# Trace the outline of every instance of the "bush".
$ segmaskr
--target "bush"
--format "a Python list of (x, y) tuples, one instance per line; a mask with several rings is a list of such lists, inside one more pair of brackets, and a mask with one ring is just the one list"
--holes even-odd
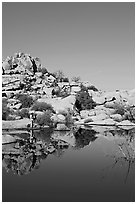
[(38, 115), (35, 122), (41, 126), (48, 125), (49, 126), (53, 126), (53, 123), (51, 119), (51, 111), (49, 110), (47, 110), (44, 114), (40, 115)]
[(81, 90), (81, 91), (77, 93), (76, 97), (76, 101), (74, 106), (75, 106), (78, 111), (85, 110), (93, 109), (96, 105), (97, 104), (93, 101), (92, 96), (89, 95), (88, 91)]
[(2, 99), (2, 120), (7, 120), (9, 113), (10, 115), (10, 110), (8, 106), (7, 108), (7, 103), (8, 105), (7, 100), (8, 99)]
[(46, 68), (44, 66), (43, 68), (42, 66), (41, 71), (43, 75), (47, 73), (48, 72)]
[(74, 82), (78, 82), (82, 79), (78, 76), (79, 77), (74, 76), (74, 78), (73, 76), (71, 80)]
[(123, 104), (119, 103), (115, 103), (114, 110), (115, 108), (115, 114), (119, 114), (123, 116), (125, 112), (125, 108)]
[(98, 91), (98, 90), (95, 86), (91, 85), (92, 86), (88, 86), (87, 89), (89, 90)]
[(66, 77), (62, 79), (64, 83), (65, 82), (69, 82), (69, 79)]
[(53, 107), (49, 104), (48, 104), (45, 102), (37, 102), (33, 105), (32, 110), (38, 111), (42, 111), (51, 110), (53, 112), (54, 112)]
[(135, 107), (127, 107), (125, 110), (124, 119), (127, 120), (131, 121), (131, 122), (135, 123)]
[(58, 82), (61, 82), (64, 77), (65, 79), (64, 73), (60, 70), (55, 71), (57, 72), (52, 73), (52, 74), (56, 79)]
[(128, 120), (132, 122), (135, 122), (135, 107), (129, 106), (125, 106), (124, 104), (120, 103), (115, 103), (115, 108), (114, 106), (115, 110), (115, 114), (119, 114), (122, 115), (124, 120)]
[(30, 117), (29, 110), (26, 108), (21, 109), (18, 113), (18, 116), (21, 116), (21, 118), (29, 118)]
[(72, 118), (72, 116), (69, 112), (65, 117), (66, 123), (65, 121), (65, 125), (68, 127), (72, 127), (71, 126), (74, 122)]
[(22, 104), (22, 108), (26, 108), (31, 107), (31, 106), (34, 102), (32, 97), (27, 94), (17, 94), (16, 97)]

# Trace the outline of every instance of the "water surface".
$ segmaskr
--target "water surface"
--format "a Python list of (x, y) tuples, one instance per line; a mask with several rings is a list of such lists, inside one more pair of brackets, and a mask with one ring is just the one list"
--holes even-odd
[(135, 190), (134, 155), (134, 129), (130, 130), (106, 129), (101, 128), (103, 131), (79, 129), (78, 131), (64, 132), (54, 132), (50, 130), (35, 131), (34, 134), (36, 140), (31, 143), (27, 140), (28, 136), (28, 133), (21, 133), (17, 132), (9, 133), (24, 139), (24, 141), (19, 140), (15, 143), (3, 145), (3, 170), (2, 191), (3, 201), (18, 202), (63, 202), (108, 202), (106, 201), (113, 202), (133, 202), (135, 195), (134, 188)]

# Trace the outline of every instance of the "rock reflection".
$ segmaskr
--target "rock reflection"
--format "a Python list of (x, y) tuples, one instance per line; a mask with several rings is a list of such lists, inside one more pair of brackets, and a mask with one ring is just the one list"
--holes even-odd
[[(31, 141), (23, 135), (19, 133), (18, 135), (16, 132), (16, 136), (21, 139), (17, 139), (15, 143), (7, 144), (2, 145), (2, 163), (4, 168), (8, 171), (12, 171), (14, 174), (23, 175), (30, 173), (31, 171), (39, 168), (42, 160), (45, 160), (49, 154), (53, 154), (57, 157), (61, 157), (69, 147), (73, 147), (72, 150), (81, 149), (95, 141), (99, 136), (99, 132), (92, 129), (79, 128), (77, 131), (63, 132), (54, 131), (50, 129), (47, 129), (39, 131), (33, 131), (33, 141)], [(115, 155), (108, 155), (113, 157), (114, 165), (113, 163), (112, 168), (120, 162), (125, 164), (127, 162), (129, 163), (128, 170), (128, 175), (131, 167), (134, 163), (135, 159), (134, 151), (135, 153), (134, 144), (134, 139), (135, 131), (134, 129), (130, 130), (123, 130), (119, 129), (113, 130), (110, 129), (109, 131), (104, 129), (100, 135), (106, 138), (109, 138), (111, 132), (111, 139), (115, 139), (116, 149)], [(117, 140), (117, 138), (124, 138), (124, 140)], [(15, 135), (11, 133), (12, 136)], [(126, 180), (127, 178), (129, 176), (126, 176)], [(28, 135), (30, 134), (32, 133), (28, 133)], [(107, 170), (108, 171), (109, 167)]]

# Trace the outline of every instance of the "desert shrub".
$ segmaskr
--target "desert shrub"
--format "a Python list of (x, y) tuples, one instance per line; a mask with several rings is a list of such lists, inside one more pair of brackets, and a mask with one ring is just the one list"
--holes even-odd
[(43, 68), (42, 66), (41, 71), (43, 75), (47, 73), (48, 72), (46, 68), (44, 66)]
[(81, 90), (81, 91), (77, 93), (76, 97), (76, 101), (74, 107), (79, 111), (84, 110), (88, 109), (86, 110), (90, 109), (93, 109), (96, 105), (97, 104), (93, 101), (92, 96), (90, 96), (88, 92), (85, 90)]
[(60, 92), (58, 96), (64, 98), (70, 95), (71, 94), (67, 91), (69, 90), (64, 90), (60, 91)]
[(135, 107), (125, 105), (121, 103), (115, 103), (115, 108), (114, 106), (115, 110), (115, 114), (119, 114), (123, 116), (123, 119), (128, 120), (132, 122), (135, 122)]
[(82, 79), (78, 76), (79, 77), (74, 76), (74, 78), (73, 76), (71, 80), (74, 82), (78, 82)]
[(88, 88), (81, 83), (80, 85), (81, 91), (88, 91)]
[(51, 119), (51, 111), (50, 110), (46, 110), (45, 113), (41, 114), (43, 115), (38, 115), (35, 122), (39, 125), (42, 126), (46, 125), (53, 126), (53, 123)]
[(29, 110), (26, 108), (22, 108), (20, 111), (19, 110), (17, 115), (22, 117), (20, 118), (29, 118), (30, 117)]
[(11, 115), (9, 114), (6, 119), (8, 121), (10, 121), (15, 120), (16, 116), (17, 115)]
[(98, 90), (95, 86), (91, 85), (92, 86), (88, 86), (87, 89), (89, 90), (98, 91)]
[(57, 72), (52, 73), (52, 74), (56, 79), (58, 82), (61, 82), (63, 78), (65, 78), (63, 71), (59, 70), (55, 71)]
[(72, 120), (72, 116), (69, 112), (65, 117), (65, 124), (67, 127), (71, 127), (71, 126), (74, 122), (73, 118)]
[(26, 108), (31, 107), (31, 106), (34, 102), (32, 97), (27, 94), (17, 94), (16, 97), (22, 104), (22, 108)]
[(51, 110), (53, 112), (54, 112), (53, 108), (51, 104), (47, 104), (46, 102), (37, 102), (39, 101), (35, 102), (33, 106), (32, 105), (32, 110), (38, 111), (42, 111)]
[(63, 82), (69, 82), (69, 80), (66, 76), (64, 79), (63, 77)]
[(9, 113), (10, 115), (10, 110), (8, 106), (7, 107), (8, 102), (7, 104), (7, 99), (3, 98), (2, 101), (2, 120), (7, 120)]
[(135, 123), (135, 107), (127, 107), (125, 110), (124, 119), (127, 120), (131, 121), (131, 122)]
[(125, 106), (121, 103), (117, 103), (116, 101), (114, 105), (115, 113), (115, 114), (119, 114), (123, 116), (125, 113)]

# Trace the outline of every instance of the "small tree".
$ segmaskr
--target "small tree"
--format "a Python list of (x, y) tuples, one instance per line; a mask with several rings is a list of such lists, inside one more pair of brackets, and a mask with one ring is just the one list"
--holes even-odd
[(63, 78), (63, 82), (69, 82), (69, 81), (68, 77), (64, 77), (66, 78)]
[(46, 68), (44, 66), (43, 68), (42, 66), (41, 71), (43, 75), (47, 73), (48, 72)]
[(44, 114), (40, 115), (38, 115), (35, 122), (41, 126), (48, 125), (49, 126), (53, 126), (53, 123), (51, 119), (51, 111), (49, 110), (47, 110)]
[(47, 104), (46, 102), (37, 102), (39, 101), (35, 102), (34, 106), (33, 104), (32, 110), (39, 111), (44, 111), (49, 110), (53, 112), (54, 112), (53, 108), (51, 104)]
[(74, 78), (73, 76), (71, 80), (74, 82), (80, 82), (81, 78), (78, 76), (79, 77), (74, 76)]
[(52, 74), (54, 75), (52, 76), (56, 76), (55, 77), (59, 83), (60, 82), (62, 81), (62, 80), (65, 76), (63, 72), (64, 71), (58, 70)]
[(8, 106), (7, 108), (7, 103), (8, 105), (7, 100), (8, 99), (2, 99), (2, 120), (7, 120), (9, 113), (10, 115), (10, 110)]
[(79, 113), (81, 110), (92, 109), (96, 106), (96, 102), (93, 101), (92, 96), (89, 95), (88, 91), (85, 90), (81, 90), (81, 91), (77, 93), (76, 97), (76, 101), (74, 106), (78, 111)]
[(92, 90), (96, 92), (99, 90), (94, 86), (92, 85), (87, 87), (88, 90)]
[(31, 107), (31, 106), (34, 102), (32, 97), (27, 94), (17, 94), (16, 97), (22, 104), (22, 108), (26, 108)]
[(26, 108), (24, 108), (18, 111), (18, 115), (22, 117), (20, 118), (30, 118), (29, 110)]

